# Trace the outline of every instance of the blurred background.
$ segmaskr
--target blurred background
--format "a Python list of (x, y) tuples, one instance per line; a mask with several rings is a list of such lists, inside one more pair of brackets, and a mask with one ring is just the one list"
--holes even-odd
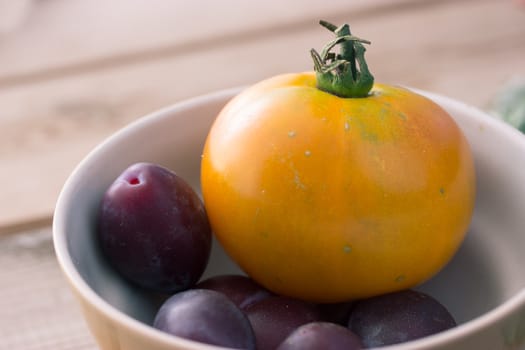
[(55, 201), (66, 178), (91, 149), (120, 128), (146, 114), (184, 99), (239, 85), (248, 85), (277, 74), (311, 70), (310, 48), (320, 49), (332, 36), (317, 24), (320, 18), (338, 24), (349, 23), (354, 34), (372, 41), (366, 57), (376, 81), (425, 89), (455, 98), (482, 109), (489, 109), (494, 98), (507, 84), (525, 77), (525, 3), (519, 0), (313, 0), (263, 1), (229, 0), (216, 1), (148, 0), (0, 0), (0, 184), (0, 340), (0, 349), (96, 349), (76, 310), (54, 259), (50, 228)]

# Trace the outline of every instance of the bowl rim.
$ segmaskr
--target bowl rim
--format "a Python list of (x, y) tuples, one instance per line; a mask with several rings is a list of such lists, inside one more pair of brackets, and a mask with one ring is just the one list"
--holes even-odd
[[(195, 107), (221, 101), (226, 102), (244, 89), (245, 85), (220, 90), (177, 102), (155, 111), (137, 119), (113, 133), (90, 151), (73, 170), (65, 182), (58, 196), (54, 212), (52, 228), (54, 250), (60, 267), (70, 286), (83, 301), (95, 308), (98, 313), (103, 315), (113, 323), (146, 337), (153, 339), (164, 346), (181, 346), (191, 349), (199, 350), (228, 349), (223, 347), (206, 344), (170, 335), (152, 327), (127, 315), (110, 304), (100, 296), (90, 287), (77, 270), (68, 249), (66, 227), (68, 208), (74, 194), (76, 186), (83, 171), (96, 161), (97, 157), (102, 150), (126, 138), (127, 135), (166, 118), (171, 118)], [(381, 349), (391, 350), (430, 349), (434, 346), (447, 344), (467, 336), (471, 336), (479, 331), (503, 320), (513, 314), (516, 310), (525, 306), (525, 287), (502, 303), (483, 314), (444, 332), (404, 343), (382, 347)], [(468, 111), (466, 117), (496, 130), (507, 135), (509, 140), (516, 143), (525, 150), (525, 135), (511, 126), (476, 107), (443, 95), (415, 88), (405, 87), (431, 99), (446, 109), (450, 108)]]

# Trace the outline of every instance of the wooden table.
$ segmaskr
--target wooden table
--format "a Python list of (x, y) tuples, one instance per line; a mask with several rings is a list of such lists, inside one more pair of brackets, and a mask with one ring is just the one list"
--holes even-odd
[[(331, 34), (316, 24), (320, 18), (339, 24), (350, 23), (355, 34), (373, 41), (366, 54), (377, 81), (412, 86), (447, 95), (484, 109), (504, 84), (514, 78), (525, 77), (525, 8), (523, 1), (475, 0), (324, 0), (254, 1), (231, 0), (194, 2), (153, 0), (68, 0), (0, 0), (0, 184), (0, 349), (96, 349), (95, 345), (66, 286), (53, 254), (50, 223), (56, 198), (66, 178), (76, 165), (93, 147), (118, 129), (147, 113), (189, 97), (229, 87), (249, 84), (279, 73), (309, 70), (313, 68), (308, 51), (313, 47), (319, 50)], [(2, 2), (20, 5), (19, 12), (10, 18)]]

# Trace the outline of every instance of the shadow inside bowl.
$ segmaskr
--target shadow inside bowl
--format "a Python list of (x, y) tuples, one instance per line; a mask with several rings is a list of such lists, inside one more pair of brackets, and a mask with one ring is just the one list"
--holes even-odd
[(449, 310), (459, 324), (469, 321), (487, 312), (505, 301), (505, 293), (500, 286), (498, 272), (490, 258), (490, 249), (487, 245), (481, 228), (473, 227), (468, 234), (460, 249), (447, 266), (433, 278), (416, 289), (427, 293), (435, 298)]

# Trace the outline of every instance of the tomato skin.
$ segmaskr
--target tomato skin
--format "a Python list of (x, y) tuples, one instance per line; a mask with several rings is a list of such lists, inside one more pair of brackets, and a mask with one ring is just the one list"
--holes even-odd
[(203, 196), (213, 231), (229, 255), (255, 280), (275, 293), (317, 302), (335, 302), (372, 296), (412, 287), (430, 278), (448, 262), (462, 242), (471, 220), (475, 196), (475, 172), (469, 145), (452, 118), (440, 107), (426, 98), (402, 88), (376, 84), (367, 98), (341, 98), (319, 90), (313, 72), (278, 76), (256, 84), (234, 98), (220, 113), (210, 131), (204, 148), (201, 167), (201, 181)]

